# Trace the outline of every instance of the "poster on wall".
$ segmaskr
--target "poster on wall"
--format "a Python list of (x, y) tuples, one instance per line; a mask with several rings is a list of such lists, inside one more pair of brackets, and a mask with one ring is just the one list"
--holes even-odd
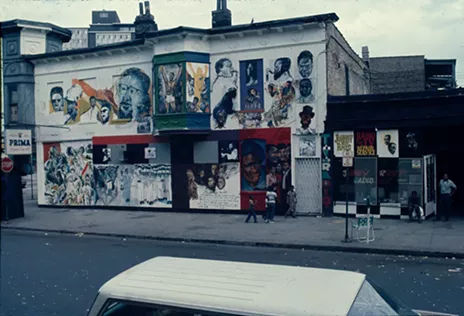
[(422, 138), (423, 134), (419, 131), (413, 130), (407, 129), (409, 130), (404, 130), (400, 131), (399, 142), (399, 146), (401, 154), (401, 157), (410, 158), (417, 158), (422, 157), (423, 153), (423, 145), (424, 143)]
[(239, 162), (238, 145), (238, 141), (236, 140), (225, 140), (223, 141), (219, 141), (219, 161), (220, 163), (231, 162)]
[(157, 152), (156, 147), (146, 147), (144, 150), (145, 155), (145, 159), (156, 159), (157, 155)]
[(191, 209), (218, 209), (235, 210), (240, 209), (240, 180), (239, 163), (224, 163), (220, 164), (196, 164), (187, 169), (186, 175), (187, 179), (187, 187), (189, 199), (189, 205)]
[(210, 93), (209, 89), (210, 85), (209, 64), (195, 63), (187, 62), (187, 111), (195, 113), (210, 113)]
[(377, 132), (377, 147), (378, 157), (383, 158), (399, 158), (399, 148), (398, 144), (399, 136), (398, 130), (381, 130)]
[(240, 108), (242, 112), (264, 112), (263, 87), (263, 59), (258, 60), (252, 60), (240, 61), (240, 90), (241, 104)]
[(95, 165), (94, 172), (95, 188), (94, 201), (95, 205), (110, 206), (123, 206), (168, 208), (172, 208), (171, 167), (169, 164), (137, 164), (133, 165)]
[(341, 132), (334, 132), (334, 153), (335, 157), (343, 157), (343, 153), (346, 152), (354, 152), (354, 132), (352, 131), (345, 131)]
[(316, 156), (316, 136), (314, 135), (306, 135), (304, 136), (300, 136), (299, 139), (299, 156), (302, 157), (312, 157)]
[(43, 201), (47, 204), (52, 205), (92, 205), (93, 188), (92, 190), (93, 177), (92, 154), (92, 144), (89, 142), (68, 142), (64, 143), (44, 144), (44, 173), (45, 177)]
[(374, 131), (359, 131), (355, 132), (355, 155), (360, 157), (365, 156), (376, 156), (376, 132)]
[(150, 133), (152, 128), (151, 119), (152, 110), (151, 95), (151, 79), (143, 70), (133, 67), (125, 70), (119, 75), (114, 77), (113, 86), (101, 89), (95, 88), (95, 79), (72, 79), (71, 86), (63, 86), (63, 82), (48, 83), (48, 106), (44, 114), (48, 121), (52, 120), (56, 124), (72, 125), (78, 123), (105, 126), (126, 124), (133, 122), (137, 127), (137, 133)]

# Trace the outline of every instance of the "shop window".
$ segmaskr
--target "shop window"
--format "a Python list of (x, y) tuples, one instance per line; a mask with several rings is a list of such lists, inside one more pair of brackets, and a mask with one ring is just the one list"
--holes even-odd
[(334, 178), (334, 182), (339, 185), (334, 186), (334, 201), (346, 201), (346, 193), (345, 189), (348, 185), (348, 202), (355, 202), (355, 197), (353, 183), (354, 177), (353, 168), (349, 168), (348, 179), (348, 184), (346, 178), (347, 174), (347, 170), (343, 167), (342, 162), (342, 158), (337, 158), (333, 159), (334, 165), (333, 174)]
[(421, 205), (423, 202), (423, 166), (422, 159), (414, 159), (404, 158), (399, 160), (399, 175), (398, 179), (399, 187), (399, 196), (400, 202), (402, 207), (408, 207), (408, 200), (412, 192), (416, 191)]
[(399, 203), (398, 171), (398, 159), (386, 158), (378, 158), (378, 195), (380, 203)]
[(364, 157), (362, 158), (355, 158), (354, 163), (354, 176), (353, 183), (354, 181), (355, 200), (358, 205), (367, 205), (367, 199), (369, 199), (371, 205), (378, 205), (377, 192), (377, 157)]

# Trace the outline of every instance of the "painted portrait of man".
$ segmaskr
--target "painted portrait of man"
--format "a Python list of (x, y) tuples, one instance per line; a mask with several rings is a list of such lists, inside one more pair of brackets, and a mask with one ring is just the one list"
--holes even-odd
[(150, 79), (140, 68), (129, 68), (123, 72), (117, 86), (117, 92), (119, 104), (118, 117), (120, 119), (134, 119), (139, 122), (145, 117), (150, 114), (150, 107), (151, 107), (149, 94), (150, 84)]
[(50, 91), (50, 101), (54, 112), (62, 112), (64, 109), (64, 100), (63, 89), (64, 88), (56, 86), (58, 87), (53, 87)]
[(277, 83), (282, 84), (286, 82), (290, 82), (294, 81), (290, 73), (291, 63), (291, 59), (287, 57), (283, 57), (276, 59), (274, 63), (274, 69), (272, 70), (268, 69), (266, 77), (267, 75), (266, 81), (270, 81), (269, 74), (272, 74), (272, 81), (276, 82)]
[(73, 85), (67, 90), (66, 95), (66, 107), (65, 120), (65, 124), (69, 124), (76, 123), (78, 120), (78, 115), (79, 107), (78, 102), (81, 97), (83, 92), (82, 88), (78, 85)]
[(309, 78), (312, 72), (313, 66), (313, 55), (310, 51), (306, 50), (303, 50), (299, 55), (297, 59), (298, 69), (299, 72), (302, 78)]
[(244, 140), (241, 145), (241, 158), (242, 180), (242, 191), (246, 191), (265, 190), (266, 183), (265, 164), (265, 155), (264, 144), (260, 144), (259, 141), (253, 140)]
[(102, 102), (100, 111), (98, 114), (98, 119), (102, 125), (104, 125), (108, 124), (111, 120), (113, 115), (112, 114), (112, 107), (110, 103), (108, 102)]
[(314, 98), (312, 92), (313, 87), (310, 79), (302, 79), (299, 83), (299, 89), (300, 95), (298, 99), (297, 100), (298, 103), (306, 103), (313, 102)]

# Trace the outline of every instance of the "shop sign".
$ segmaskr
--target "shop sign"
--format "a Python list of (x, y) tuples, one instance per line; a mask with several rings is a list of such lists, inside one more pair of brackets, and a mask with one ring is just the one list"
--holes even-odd
[(5, 130), (6, 140), (6, 154), (11, 155), (32, 155), (32, 134), (30, 130), (24, 130), (11, 129)]
[(343, 157), (343, 153), (346, 152), (354, 152), (354, 133), (353, 131), (350, 131), (346, 132), (334, 132), (334, 153), (335, 157)]

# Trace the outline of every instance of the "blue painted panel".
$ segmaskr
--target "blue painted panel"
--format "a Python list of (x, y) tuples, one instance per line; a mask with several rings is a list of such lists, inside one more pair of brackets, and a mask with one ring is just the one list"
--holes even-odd
[(264, 107), (263, 66), (263, 62), (262, 58), (257, 60), (250, 60), (240, 61), (240, 87), (241, 107), (241, 111), (252, 112), (264, 112)]

